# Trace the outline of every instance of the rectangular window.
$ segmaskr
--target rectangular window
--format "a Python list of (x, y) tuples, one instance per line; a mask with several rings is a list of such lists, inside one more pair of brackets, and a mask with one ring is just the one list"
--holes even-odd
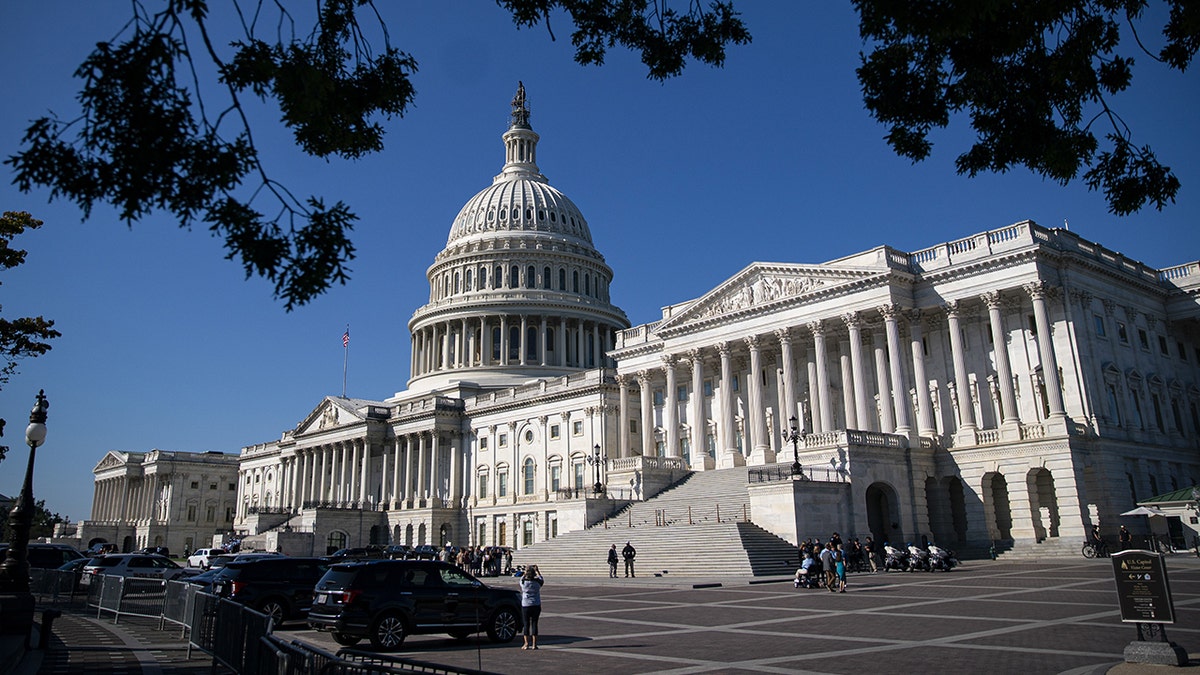
[(206, 507), (206, 522), (215, 522), (215, 507), (211, 506)]
[(1027, 315), (1028, 328), (1032, 336), (1037, 337), (1037, 328), (1035, 315), (1031, 315)]
[(583, 436), (583, 425), (582, 421), (576, 421), (572, 423), (573, 436)]
[(1142, 350), (1150, 351), (1150, 345), (1147, 332), (1143, 329), (1139, 328), (1138, 331), (1139, 344)]
[(1159, 335), (1158, 340), (1160, 349), (1160, 353), (1164, 356), (1169, 356), (1169, 351), (1168, 342), (1165, 336)]
[(584, 488), (584, 464), (581, 462), (573, 464), (574, 482), (574, 489), (579, 490)]
[(488, 447), (488, 437), (482, 437), (479, 439), (480, 445), (480, 449), (485, 451)]
[(190, 488), (194, 490), (199, 489), (199, 482), (197, 481), (192, 481), (190, 484)]
[(1117, 328), (1117, 336), (1120, 343), (1125, 344), (1129, 343), (1127, 330), (1126, 325), (1122, 322), (1118, 321), (1116, 322)]
[(229, 491), (236, 491), (236, 483), (229, 483), (228, 486)]
[(656, 457), (661, 457), (665, 456), (665, 441), (656, 441), (655, 446)]
[(558, 491), (561, 487), (561, 466), (556, 464), (551, 467), (551, 490)]
[(507, 447), (507, 434), (503, 433), (498, 435), (498, 447)]
[(503, 497), (507, 496), (508, 488), (508, 477), (507, 472), (502, 472), (498, 474), (498, 483), (497, 492), (499, 497)]
[(731, 389), (735, 392), (740, 391), (739, 377), (737, 375), (733, 375), (731, 379)]
[(550, 435), (551, 439), (558, 439), (560, 436), (560, 425), (556, 424), (550, 426)]
[(233, 511), (232, 507), (226, 507), (225, 514), (225, 522), (231, 522), (233, 519)]
[(664, 403), (664, 394), (663, 390), (659, 389), (655, 389), (653, 392), (653, 402), (655, 406), (662, 406)]
[(187, 509), (187, 519), (190, 523), (196, 521), (196, 515), (197, 517), (196, 508), (194, 505), (189, 505)]
[(1098, 314), (1094, 314), (1094, 321), (1096, 334), (1101, 337), (1105, 337), (1106, 336), (1104, 320), (1102, 316)]
[(1177, 342), (1177, 348), (1178, 356), (1180, 360), (1186, 362), (1187, 360), (1186, 350), (1183, 342), (1179, 341), (1181, 342)]
[(488, 493), (488, 477), (485, 473), (478, 476), (478, 496), (481, 498), (486, 498)]
[(630, 433), (638, 433), (637, 420), (630, 420), (629, 423), (630, 428), (629, 429)]
[(713, 386), (713, 382), (710, 380), (704, 380), (704, 397), (712, 397), (714, 392)]
[(679, 386), (677, 389), (677, 401), (686, 401), (688, 398), (688, 390), (687, 386)]
[(210, 485), (209, 489), (212, 490), (217, 490), (218, 486), (217, 483), (210, 483)]

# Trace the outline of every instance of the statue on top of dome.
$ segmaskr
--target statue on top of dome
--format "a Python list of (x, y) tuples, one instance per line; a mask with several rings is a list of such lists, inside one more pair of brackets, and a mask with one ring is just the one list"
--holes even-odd
[(526, 100), (525, 89), (522, 81), (519, 81), (517, 91), (512, 101), (512, 127), (529, 128), (529, 111), (526, 105)]

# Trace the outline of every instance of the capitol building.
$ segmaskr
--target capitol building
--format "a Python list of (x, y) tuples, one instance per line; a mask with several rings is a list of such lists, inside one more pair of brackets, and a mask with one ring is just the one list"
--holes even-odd
[[(836, 530), (845, 535), (903, 542), (924, 536), (953, 547), (1076, 550), (1094, 524), (1113, 539), (1119, 525), (1142, 526), (1118, 515), (1151, 496), (1200, 484), (1200, 262), (1155, 269), (1064, 230), (1022, 221), (911, 252), (881, 245), (826, 262), (752, 262), (697, 299), (669, 299), (658, 321), (633, 327), (609, 292), (614, 273), (593, 243), (589, 221), (572, 200), (549, 184), (536, 163), (538, 141), (522, 87), (513, 102), (500, 173), (462, 207), (428, 270), (429, 297), (411, 317), (411, 372), (406, 389), (383, 401), (328, 396), (277, 440), (245, 447), (230, 468), (231, 509), (212, 531), (232, 530), (263, 548), (310, 553), (366, 544), (501, 545), (524, 549), (577, 531), (623, 523), (630, 508), (710, 473), (737, 477), (743, 504), (718, 508), (789, 543)], [(1190, 540), (1196, 518), (1170, 525)]]

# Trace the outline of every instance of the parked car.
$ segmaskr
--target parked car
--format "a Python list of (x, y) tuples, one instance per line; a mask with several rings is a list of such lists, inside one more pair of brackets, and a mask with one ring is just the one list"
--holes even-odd
[(88, 550), (86, 554), (89, 557), (97, 557), (120, 552), (116, 543), (100, 542), (92, 545)]
[(412, 552), (412, 559), (423, 560), (435, 560), (437, 557), (438, 550), (431, 545), (426, 544), (416, 546)]
[(317, 584), (308, 622), (311, 628), (330, 632), (336, 642), (350, 647), (366, 637), (377, 650), (397, 649), (409, 634), (447, 633), (460, 640), (483, 629), (496, 642), (510, 642), (521, 628), (520, 597), (517, 591), (488, 586), (454, 566), (440, 561), (381, 560), (335, 564), (329, 569)]
[(323, 559), (272, 555), (248, 560), (230, 562), (218, 571), (212, 582), (212, 587), (215, 594), (252, 607), (272, 617), (276, 626), (287, 620), (304, 618), (309, 612), (316, 583), (322, 578), (329, 566)]
[(213, 557), (229, 553), (224, 548), (201, 548), (193, 552), (187, 559), (187, 567), (197, 567), (201, 569), (208, 569), (211, 563)]
[(412, 546), (401, 544), (395, 544), (393, 545), (389, 545), (384, 551), (385, 557), (399, 560), (408, 559), (413, 550)]
[[(27, 544), (27, 562), (31, 568), (56, 569), (73, 560), (86, 558), (76, 549), (68, 545), (31, 542)], [(9, 544), (3, 542), (0, 546), (0, 561), (6, 560)]]
[(111, 554), (91, 559), (83, 568), (82, 585), (87, 586), (91, 584), (93, 579), (101, 575), (108, 575), (140, 578), (175, 579), (185, 575), (187, 571), (170, 559), (156, 555), (132, 554)]
[(158, 546), (149, 546), (138, 550), (137, 553), (152, 555), (160, 555), (164, 557), (171, 558), (168, 547)]
[(77, 591), (81, 585), (81, 581), (83, 574), (83, 568), (91, 559), (81, 556), (82, 557), (69, 561), (56, 569), (61, 572), (73, 572), (75, 576), (73, 586)]
[(378, 559), (384, 557), (384, 550), (377, 547), (356, 547), (340, 549), (324, 558), (331, 562), (342, 562), (350, 560), (369, 559)]

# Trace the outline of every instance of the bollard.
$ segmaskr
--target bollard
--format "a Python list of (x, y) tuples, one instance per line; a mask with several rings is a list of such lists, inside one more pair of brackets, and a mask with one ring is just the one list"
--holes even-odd
[(52, 630), (53, 621), (62, 615), (61, 611), (54, 609), (48, 609), (43, 611), (42, 616), (42, 624), (37, 649), (42, 650), (46, 650), (48, 646), (49, 640)]

